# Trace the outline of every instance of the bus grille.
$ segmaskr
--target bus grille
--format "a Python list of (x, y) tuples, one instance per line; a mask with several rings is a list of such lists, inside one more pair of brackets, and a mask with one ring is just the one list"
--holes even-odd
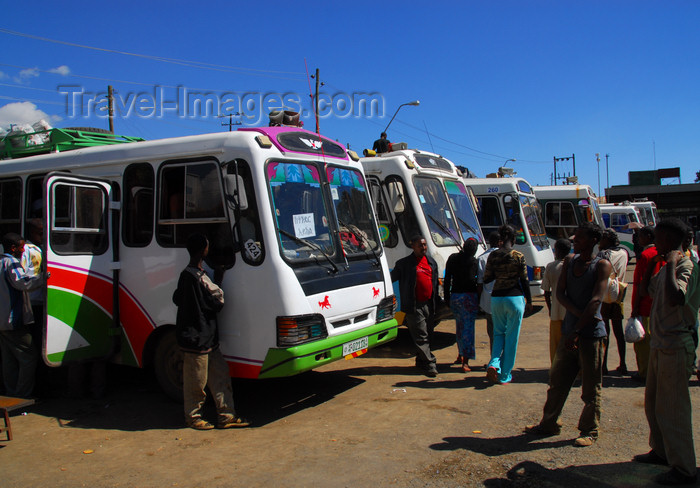
[(358, 323), (365, 321), (369, 319), (369, 313), (365, 313), (351, 318), (342, 319), (337, 321), (331, 322), (331, 326), (336, 329), (339, 328)]

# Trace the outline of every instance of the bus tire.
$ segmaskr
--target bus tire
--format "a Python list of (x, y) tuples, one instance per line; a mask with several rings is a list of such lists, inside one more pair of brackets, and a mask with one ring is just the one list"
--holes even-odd
[(174, 327), (161, 336), (153, 355), (153, 365), (155, 376), (159, 385), (165, 394), (174, 400), (180, 402), (183, 400), (183, 377), (182, 373), (183, 361), (183, 354), (177, 342)]

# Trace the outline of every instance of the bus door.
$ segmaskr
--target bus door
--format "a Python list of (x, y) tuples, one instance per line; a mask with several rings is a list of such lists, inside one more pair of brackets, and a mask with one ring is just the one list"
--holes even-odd
[(118, 225), (118, 203), (112, 204), (113, 191), (110, 182), (93, 178), (81, 177), (63, 173), (50, 173), (44, 180), (45, 189), (44, 200), (46, 223), (44, 242), (44, 268), (49, 274), (46, 285), (44, 354), (47, 365), (58, 366), (71, 361), (106, 358), (114, 352), (120, 337), (117, 296), (118, 280), (118, 247), (109, 236), (118, 236), (119, 232), (111, 228), (112, 222)]

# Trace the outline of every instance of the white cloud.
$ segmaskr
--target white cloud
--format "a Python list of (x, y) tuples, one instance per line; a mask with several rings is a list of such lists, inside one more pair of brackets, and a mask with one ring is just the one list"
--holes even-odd
[(58, 74), (64, 76), (70, 75), (71, 71), (69, 67), (65, 65), (62, 65), (47, 71), (50, 73)]
[(29, 69), (24, 69), (20, 71), (18, 76), (14, 78), (15, 82), (19, 83), (23, 83), (25, 81), (35, 77), (39, 77), (39, 72), (38, 68), (27, 68)]
[(0, 72), (0, 80), (9, 78), (9, 76), (5, 73), (1, 71)]
[(34, 103), (28, 102), (13, 102), (0, 107), (0, 127), (8, 130), (11, 124), (32, 124), (42, 119), (49, 121), (53, 121), (57, 118), (48, 115), (37, 107)]

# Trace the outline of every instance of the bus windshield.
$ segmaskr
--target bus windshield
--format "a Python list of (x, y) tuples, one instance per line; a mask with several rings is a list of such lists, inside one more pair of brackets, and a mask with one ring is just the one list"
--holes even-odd
[(328, 166), (326, 170), (332, 199), (339, 224), (339, 234), (345, 253), (350, 256), (353, 254), (364, 253), (369, 250), (379, 251), (379, 241), (369, 199), (365, 179), (359, 170)]
[(550, 247), (542, 220), (540, 207), (538, 202), (534, 196), (522, 195), (522, 193), (519, 197), (521, 207), (522, 207), (523, 216), (529, 231), (532, 240), (535, 245), (545, 249)]
[(582, 218), (582, 221), (587, 221), (592, 222), (598, 225), (602, 228), (605, 228), (605, 224), (602, 218), (602, 214), (600, 208), (596, 199), (591, 197), (591, 198), (581, 200), (578, 202), (579, 214)]
[(273, 206), (273, 210), (279, 232), (282, 254), (289, 260), (304, 260), (324, 254), (328, 257), (334, 254), (334, 247), (329, 227), (328, 213), (322, 193), (319, 169), (312, 163), (273, 162), (267, 165), (267, 175)]
[(473, 204), (475, 200), (470, 188), (468, 190), (462, 182), (446, 180), (444, 183), (449, 198), (456, 215), (459, 227), (461, 230), (463, 241), (473, 237), (480, 243), (484, 243), (484, 239)]
[(437, 246), (442, 246), (457, 245), (459, 241), (459, 231), (453, 214), (446, 197), (445, 192), (439, 180), (433, 178), (419, 177), (415, 177), (414, 183), (418, 197), (430, 231), (432, 239)]

